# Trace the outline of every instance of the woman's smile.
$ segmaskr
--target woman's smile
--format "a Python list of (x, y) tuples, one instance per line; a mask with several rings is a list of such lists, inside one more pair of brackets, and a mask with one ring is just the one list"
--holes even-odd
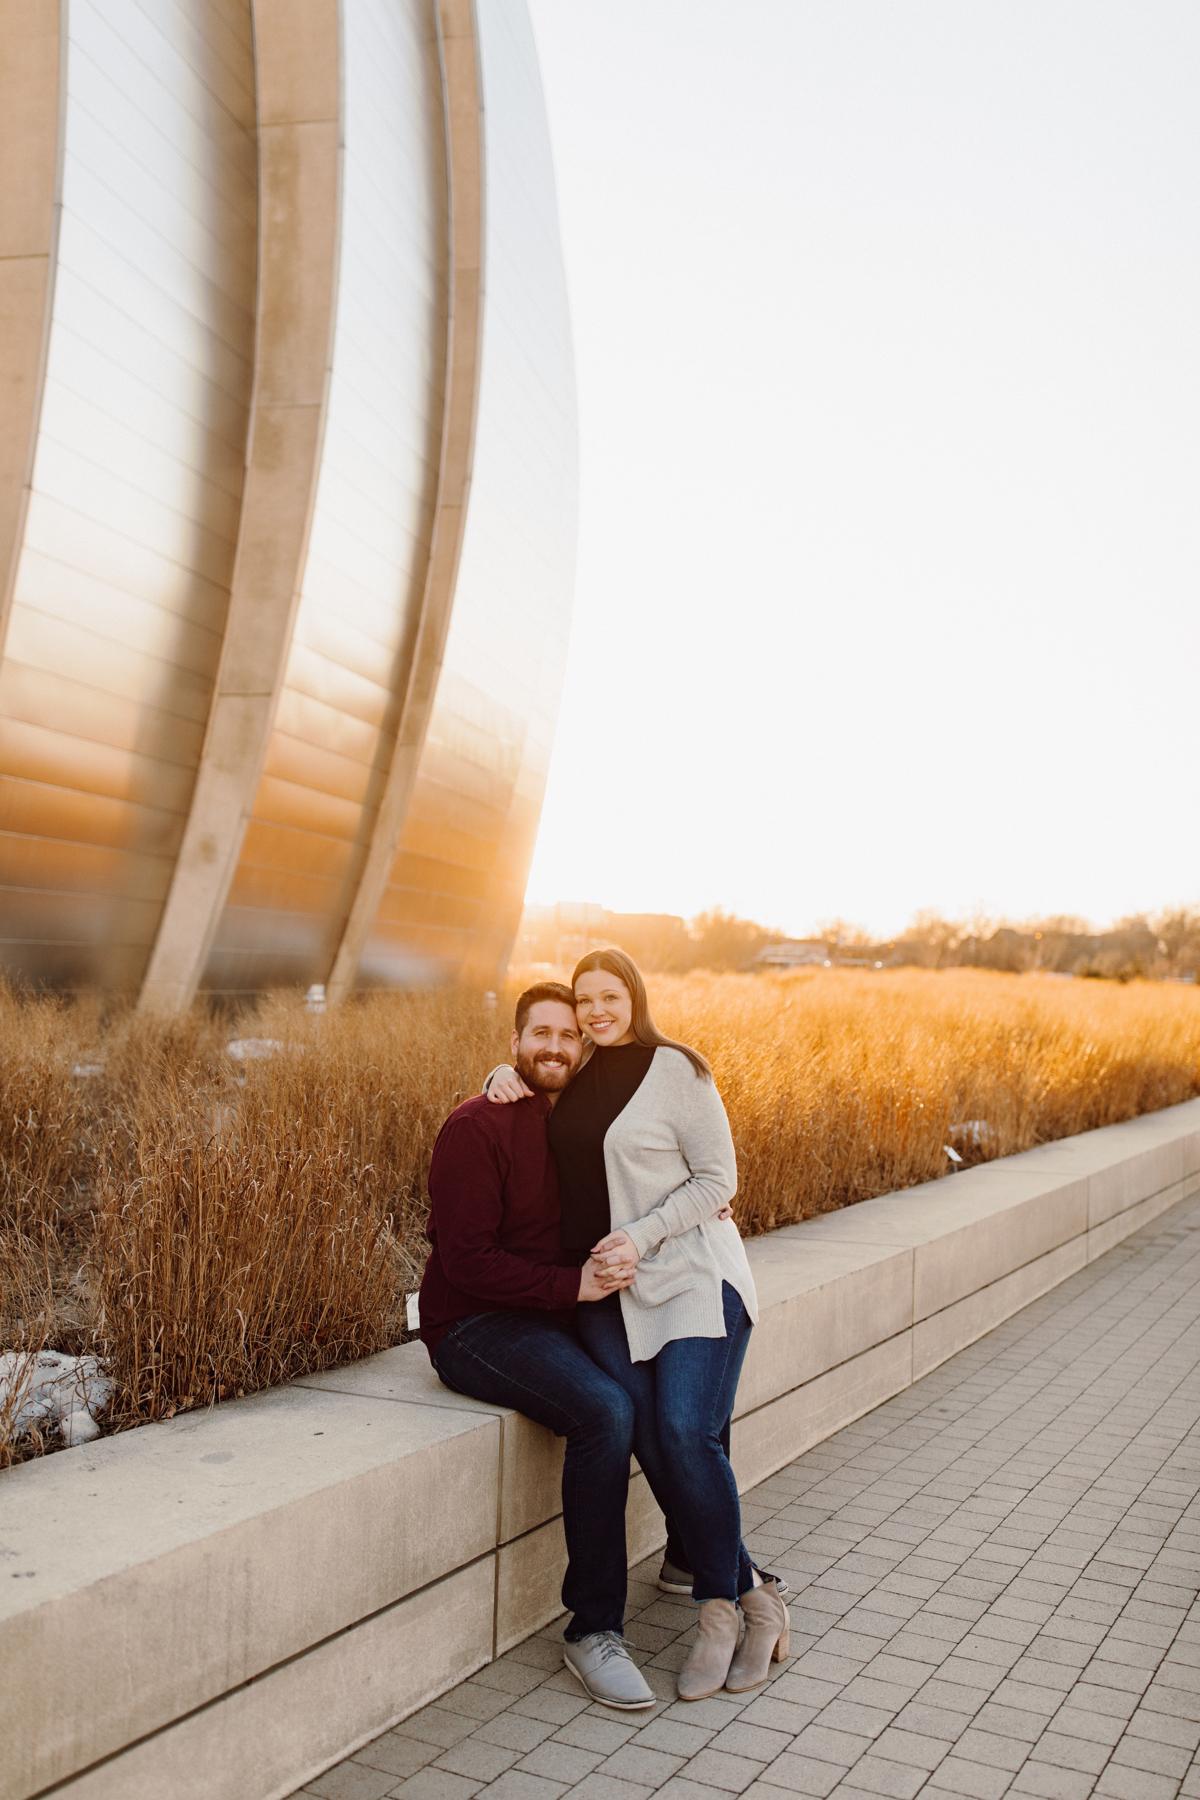
[(574, 987), (577, 1021), (594, 1043), (614, 1046), (635, 1041), (632, 1025), (633, 1001), (629, 990), (622, 981), (607, 970), (589, 970), (578, 975)]

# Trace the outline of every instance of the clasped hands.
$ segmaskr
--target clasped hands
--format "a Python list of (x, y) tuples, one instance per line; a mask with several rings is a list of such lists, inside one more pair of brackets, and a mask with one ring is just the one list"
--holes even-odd
[[(632, 1285), (641, 1253), (625, 1230), (617, 1230), (604, 1237), (593, 1247), (581, 1271), (579, 1302), (596, 1301)], [(721, 1219), (732, 1218), (732, 1208), (725, 1206), (715, 1215)]]
[(634, 1279), (641, 1253), (625, 1231), (617, 1230), (604, 1237), (594, 1246), (582, 1268), (579, 1297), (580, 1302), (598, 1300), (630, 1286)]

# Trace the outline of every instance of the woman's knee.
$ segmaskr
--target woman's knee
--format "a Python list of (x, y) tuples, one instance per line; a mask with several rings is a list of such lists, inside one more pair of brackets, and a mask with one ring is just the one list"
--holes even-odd
[(685, 1409), (660, 1406), (657, 1418), (657, 1433), (663, 1454), (675, 1468), (683, 1469), (690, 1464), (701, 1463), (714, 1456), (723, 1456), (719, 1432), (712, 1430), (708, 1423)]
[(600, 1443), (629, 1455), (632, 1451), (635, 1412), (633, 1402), (627, 1392), (614, 1380), (605, 1379), (590, 1386), (583, 1404), (578, 1408), (577, 1427), (581, 1435), (596, 1443)]

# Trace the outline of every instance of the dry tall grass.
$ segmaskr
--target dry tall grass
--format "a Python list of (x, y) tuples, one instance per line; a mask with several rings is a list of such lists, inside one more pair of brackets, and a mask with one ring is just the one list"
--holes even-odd
[(987, 1121), (986, 1142), (963, 1148), (968, 1162), (1006, 1154), (1188, 1099), (1200, 1092), (1200, 990), (1152, 983), (1113, 984), (967, 970), (874, 972), (813, 970), (766, 977), (697, 974), (654, 981), (652, 998), (661, 1028), (695, 1043), (710, 1057), (729, 1112), (739, 1156), (738, 1223), (750, 1234), (939, 1176), (950, 1167), (944, 1150), (956, 1122)]
[[(274, 996), (233, 1028), (200, 1011), (167, 1026), (121, 1014), (103, 1023), (96, 1005), (0, 995), (0, 1347), (98, 1351), (117, 1380), (114, 1426), (162, 1416), (357, 1357), (399, 1338), (405, 1292), (415, 1284), (424, 1257), (425, 1173), (437, 1126), (506, 1048), (513, 987), (493, 1014), (474, 995), (378, 996), (319, 1018), (306, 1014), (293, 996)], [(780, 976), (704, 975), (656, 978), (651, 991), (660, 1024), (710, 1055), (732, 1120), (742, 1174), (737, 1216), (749, 1233), (943, 1174), (952, 1124), (982, 1118), (991, 1129), (973, 1157), (997, 1155), (1166, 1105), (1200, 1093), (1200, 993), (1190, 988), (1069, 982), (978, 973), (799, 971)], [(231, 1034), (283, 1041), (284, 1053), (238, 1065), (224, 1048)], [(0, 1417), (0, 1466), (14, 1451)]]

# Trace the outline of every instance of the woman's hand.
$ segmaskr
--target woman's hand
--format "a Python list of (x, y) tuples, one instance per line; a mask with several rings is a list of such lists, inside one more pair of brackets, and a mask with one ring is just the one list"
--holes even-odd
[(625, 1231), (619, 1230), (609, 1234), (594, 1246), (589, 1254), (601, 1271), (626, 1286), (632, 1281), (641, 1255), (633, 1241)]
[(511, 1103), (533, 1095), (533, 1091), (523, 1080), (513, 1066), (501, 1064), (491, 1077), (487, 1090), (487, 1100), (497, 1104)]
[(632, 1270), (627, 1275), (619, 1274), (597, 1262), (594, 1257), (589, 1257), (582, 1267), (578, 1303), (600, 1301), (610, 1294), (630, 1286), (634, 1278)]

